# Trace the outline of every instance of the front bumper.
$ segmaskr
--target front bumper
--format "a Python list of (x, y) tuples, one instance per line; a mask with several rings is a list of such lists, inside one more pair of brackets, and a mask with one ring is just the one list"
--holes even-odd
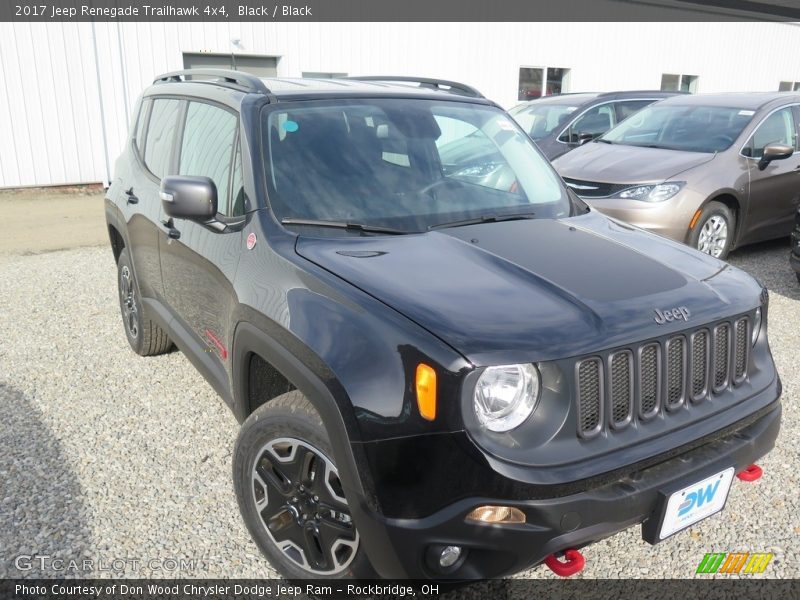
[(637, 200), (614, 198), (597, 198), (583, 197), (582, 199), (593, 208), (608, 216), (682, 243), (686, 243), (689, 232), (689, 226), (698, 208), (703, 204), (705, 197), (691, 189), (685, 188), (674, 197), (662, 202), (646, 202)]
[[(642, 470), (634, 470), (612, 482), (569, 495), (554, 498), (520, 501), (494, 500), (490, 498), (467, 498), (450, 505), (425, 518), (413, 519), (386, 519), (374, 514), (362, 514), (358, 529), (365, 523), (366, 531), (391, 547), (391, 551), (369, 554), (375, 568), (384, 577), (400, 578), (479, 579), (506, 576), (539, 564), (549, 555), (570, 548), (579, 548), (602, 539), (631, 526), (648, 522), (658, 508), (660, 490), (686, 486), (732, 466), (738, 472), (759, 459), (773, 448), (780, 426), (781, 406), (777, 401), (702, 445)], [(525, 513), (528, 522), (520, 525), (485, 525), (466, 523), (465, 516), (476, 506), (494, 504), (517, 507)], [(425, 556), (431, 546), (457, 545), (467, 549), (466, 556), (455, 571), (440, 573)]]

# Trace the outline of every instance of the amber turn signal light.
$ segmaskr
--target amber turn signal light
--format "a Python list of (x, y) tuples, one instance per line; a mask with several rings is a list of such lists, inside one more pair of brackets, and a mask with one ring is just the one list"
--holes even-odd
[(494, 506), (488, 505), (475, 508), (467, 515), (466, 520), (486, 524), (522, 524), (526, 522), (526, 516), (522, 511), (514, 507), (500, 506)]
[(420, 415), (425, 419), (432, 421), (436, 418), (437, 406), (436, 389), (437, 385), (436, 372), (432, 367), (421, 362), (417, 367), (416, 372), (416, 390), (417, 402)]

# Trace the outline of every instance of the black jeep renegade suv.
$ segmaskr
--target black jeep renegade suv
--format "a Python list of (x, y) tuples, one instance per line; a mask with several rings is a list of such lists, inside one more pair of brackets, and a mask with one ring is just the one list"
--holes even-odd
[(641, 526), (644, 539), (653, 544), (722, 509), (734, 476), (771, 449), (779, 429), (781, 388), (767, 342), (767, 293), (754, 279), (729, 264), (593, 212), (566, 188), (536, 147), (503, 110), (466, 85), (422, 79), (263, 80), (235, 71), (189, 71), (162, 75), (144, 93), (106, 200), (106, 215), (115, 258), (125, 335), (136, 353), (149, 356), (179, 347), (243, 422), (233, 459), (233, 478), (243, 519), (265, 556), (284, 576), (482, 578), (511, 574), (544, 561), (561, 574), (580, 567), (577, 549), (630, 526)]

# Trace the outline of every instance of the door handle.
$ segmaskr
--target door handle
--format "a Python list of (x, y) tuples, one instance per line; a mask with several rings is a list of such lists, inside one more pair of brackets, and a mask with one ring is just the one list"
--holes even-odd
[(134, 193), (132, 186), (131, 188), (124, 192), (127, 197), (127, 199), (126, 203), (129, 204), (137, 204), (139, 200), (138, 199), (138, 198)]
[(160, 221), (167, 229), (167, 234), (170, 239), (175, 239), (175, 240), (179, 239), (181, 235), (180, 231), (175, 228), (173, 218), (168, 218), (170, 219)]

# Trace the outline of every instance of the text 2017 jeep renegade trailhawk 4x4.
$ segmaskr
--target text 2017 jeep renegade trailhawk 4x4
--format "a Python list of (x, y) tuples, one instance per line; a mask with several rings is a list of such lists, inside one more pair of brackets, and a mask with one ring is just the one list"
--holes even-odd
[(274, 567), (287, 577), (343, 577), (486, 578), (507, 575), (543, 562), (563, 575), (581, 568), (579, 548), (640, 523), (644, 540), (655, 543), (722, 509), (735, 474), (751, 479), (760, 473), (752, 463), (771, 449), (779, 431), (781, 386), (767, 343), (767, 291), (748, 275), (724, 262), (593, 212), (565, 186), (523, 131), (498, 106), (462, 84), (422, 79), (263, 80), (238, 72), (202, 70), (164, 74), (144, 93), (106, 200), (106, 214), (115, 258), (124, 328), (132, 349), (145, 356), (180, 348), (243, 422), (233, 457), (233, 478), (242, 515), (254, 539)]

